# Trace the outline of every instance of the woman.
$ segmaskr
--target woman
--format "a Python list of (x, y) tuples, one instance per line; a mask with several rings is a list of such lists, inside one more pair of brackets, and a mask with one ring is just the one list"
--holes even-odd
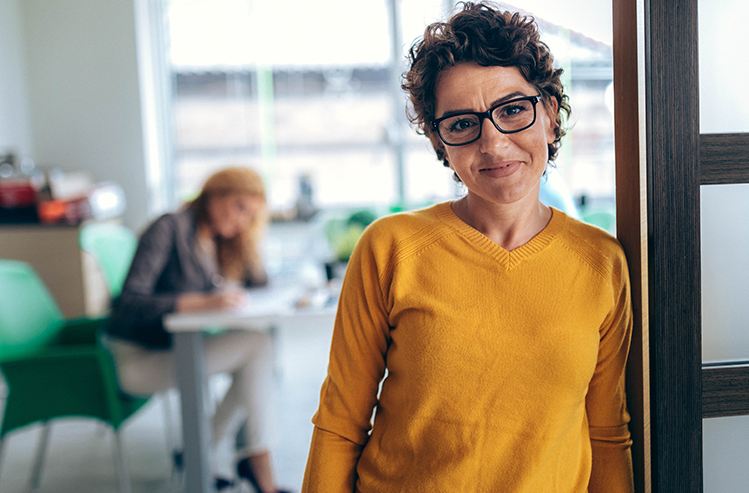
[(446, 23), (432, 24), (411, 51), (404, 85), (414, 106), (412, 119), (430, 139), (437, 155), (465, 186), (467, 195), (455, 201), (378, 220), (364, 233), (347, 268), (336, 320), (327, 379), (323, 385), (305, 477), (304, 492), (564, 492), (617, 493), (633, 491), (624, 373), (631, 332), (631, 313), (626, 260), (617, 241), (601, 230), (577, 221), (539, 202), (539, 183), (549, 162), (555, 158), (563, 132), (561, 113), (569, 110), (557, 70), (531, 19), (494, 9), (491, 5), (468, 3)]
[[(236, 307), (245, 302), (245, 287), (266, 285), (267, 277), (258, 252), (258, 243), (266, 221), (266, 199), (261, 177), (248, 168), (234, 167), (218, 171), (206, 181), (199, 196), (179, 212), (162, 215), (143, 234), (119, 298), (114, 301), (107, 341), (113, 353), (121, 387), (128, 394), (151, 394), (176, 386), (171, 336), (164, 328), (162, 320), (167, 313)], [(236, 442), (242, 444), (237, 469), (239, 476), (251, 482), (258, 492), (278, 492), (274, 482), (268, 448), (271, 440), (273, 413), (272, 343), (268, 333), (238, 332), (208, 337), (204, 343), (208, 374), (227, 372), (232, 374), (232, 383), (224, 399), (218, 404), (213, 420), (213, 437), (218, 443), (233, 426), (240, 429)], [(217, 480), (217, 485), (229, 485), (225, 478)]]

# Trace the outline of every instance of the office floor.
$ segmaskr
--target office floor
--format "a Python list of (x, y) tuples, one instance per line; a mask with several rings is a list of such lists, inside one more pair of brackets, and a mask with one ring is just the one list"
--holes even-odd
[[(279, 443), (273, 453), (274, 464), (279, 485), (290, 488), (294, 491), (300, 491), (312, 429), (310, 420), (317, 407), (320, 387), (325, 376), (332, 328), (328, 321), (297, 326), (279, 327), (276, 333), (277, 396)], [(51, 432), (48, 453), (38, 493), (118, 493), (118, 487), (114, 456), (114, 439), (112, 430), (91, 420), (67, 419), (54, 422)], [(157, 399), (151, 402), (124, 427), (123, 438), (134, 493), (164, 493), (179, 491), (178, 483), (170, 480), (171, 465), (164, 426), (163, 402)], [(0, 466), (0, 493), (21, 493), (27, 491), (35, 447), (40, 434), (40, 427), (34, 426), (9, 435)], [(172, 395), (173, 409), (178, 409), (176, 395)], [(250, 488), (245, 485), (244, 492), (250, 492)]]

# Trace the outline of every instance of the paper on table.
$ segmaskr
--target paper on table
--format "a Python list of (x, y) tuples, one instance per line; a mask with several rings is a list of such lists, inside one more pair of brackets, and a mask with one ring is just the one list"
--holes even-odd
[(289, 310), (294, 309), (296, 301), (300, 295), (300, 289), (295, 287), (267, 287), (265, 288), (252, 288), (247, 290), (248, 296), (248, 303), (233, 310), (239, 313), (245, 313), (253, 316), (270, 315), (288, 312)]
[(231, 309), (174, 314), (167, 315), (164, 319), (164, 324), (169, 332), (183, 332), (208, 330), (216, 328), (233, 328), (249, 330), (265, 330), (281, 320), (301, 316), (309, 317), (317, 315), (328, 316), (334, 311), (334, 307), (328, 307), (315, 309), (311, 307), (299, 309), (295, 305), (303, 291), (298, 286), (270, 286), (263, 288), (248, 289), (248, 303), (244, 306)]

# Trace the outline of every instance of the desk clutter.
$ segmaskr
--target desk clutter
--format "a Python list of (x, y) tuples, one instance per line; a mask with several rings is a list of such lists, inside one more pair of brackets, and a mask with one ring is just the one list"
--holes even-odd
[(65, 172), (56, 167), (45, 169), (40, 168), (29, 158), (19, 159), (12, 151), (0, 155), (0, 223), (32, 223), (77, 225), (89, 219), (102, 220), (121, 216), (126, 206), (124, 191), (118, 184), (110, 181), (95, 183), (88, 174), (80, 172)]
[(312, 287), (302, 291), (296, 298), (294, 305), (297, 309), (311, 308), (322, 309), (322, 308), (335, 307), (338, 301), (341, 286), (340, 280), (337, 282), (334, 280), (325, 285)]
[(305, 319), (309, 320), (322, 319), (332, 319), (335, 315), (340, 285), (315, 288), (307, 288), (297, 285), (275, 285), (272, 280), (268, 287), (247, 289), (247, 303), (242, 306), (228, 309), (175, 313), (164, 316), (164, 324), (167, 330), (172, 333), (220, 330), (229, 329), (256, 330), (264, 331), (280, 322)]

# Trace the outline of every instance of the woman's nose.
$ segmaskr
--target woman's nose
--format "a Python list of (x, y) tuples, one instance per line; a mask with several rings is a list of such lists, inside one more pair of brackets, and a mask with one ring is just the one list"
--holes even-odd
[(509, 135), (500, 132), (490, 120), (489, 118), (485, 118), (481, 125), (483, 125), (480, 139), (479, 140), (480, 150), (483, 152), (488, 152), (505, 147), (510, 142)]

